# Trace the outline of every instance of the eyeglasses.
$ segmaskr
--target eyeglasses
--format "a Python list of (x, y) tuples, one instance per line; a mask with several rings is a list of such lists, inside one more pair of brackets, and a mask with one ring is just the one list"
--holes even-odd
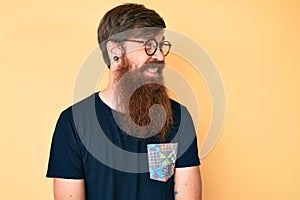
[(125, 39), (121, 41), (125, 41), (134, 42), (140, 43), (144, 43), (143, 44), (145, 47), (145, 51), (148, 56), (152, 56), (156, 53), (158, 46), (161, 52), (162, 52), (164, 56), (167, 56), (169, 52), (172, 45), (171, 44), (169, 41), (164, 41), (160, 43), (159, 43), (154, 39), (150, 39), (146, 41), (134, 40), (129, 39)]

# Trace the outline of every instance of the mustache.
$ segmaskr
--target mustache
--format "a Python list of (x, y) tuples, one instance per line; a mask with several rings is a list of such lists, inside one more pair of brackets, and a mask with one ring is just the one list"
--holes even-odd
[(157, 61), (153, 60), (155, 61), (150, 61), (146, 63), (145, 64), (145, 65), (149, 64), (149, 65), (153, 64), (152, 65), (164, 66), (165, 65), (165, 61)]

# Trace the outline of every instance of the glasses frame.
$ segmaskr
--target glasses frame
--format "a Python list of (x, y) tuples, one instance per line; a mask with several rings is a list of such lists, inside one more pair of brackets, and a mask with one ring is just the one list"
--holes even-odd
[[(172, 44), (168, 41), (164, 41), (160, 43), (158, 43), (155, 39), (151, 39), (144, 41), (139, 40), (127, 39), (123, 39), (122, 42), (126, 41), (130, 42), (134, 42), (143, 44), (145, 47), (145, 53), (149, 56), (153, 56), (156, 52), (159, 46), (160, 51), (163, 52), (162, 50), (162, 46), (165, 45), (169, 47), (169, 48), (166, 54), (162, 54), (165, 56), (167, 56), (169, 53), (172, 46)], [(151, 41), (154, 41), (156, 45), (156, 47), (154, 51), (152, 52), (154, 53), (149, 54), (147, 50), (147, 45), (145, 45)]]

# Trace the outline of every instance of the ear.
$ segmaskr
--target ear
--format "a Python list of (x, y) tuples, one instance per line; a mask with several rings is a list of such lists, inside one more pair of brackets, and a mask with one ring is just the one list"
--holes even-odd
[(107, 49), (108, 55), (111, 63), (114, 62), (113, 57), (116, 56), (121, 57), (122, 55), (122, 49), (119, 45), (118, 43), (112, 41), (108, 41), (107, 43), (107, 47), (106, 45)]

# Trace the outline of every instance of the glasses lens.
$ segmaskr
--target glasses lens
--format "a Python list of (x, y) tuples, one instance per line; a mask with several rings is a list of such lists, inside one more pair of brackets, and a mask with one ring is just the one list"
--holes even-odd
[(156, 41), (151, 39), (152, 40), (148, 40), (145, 45), (145, 49), (147, 54), (149, 55), (153, 55), (155, 52), (157, 48), (157, 43)]
[(171, 45), (170, 42), (166, 41), (165, 41), (160, 45), (160, 49), (164, 55), (165, 56), (169, 53)]

